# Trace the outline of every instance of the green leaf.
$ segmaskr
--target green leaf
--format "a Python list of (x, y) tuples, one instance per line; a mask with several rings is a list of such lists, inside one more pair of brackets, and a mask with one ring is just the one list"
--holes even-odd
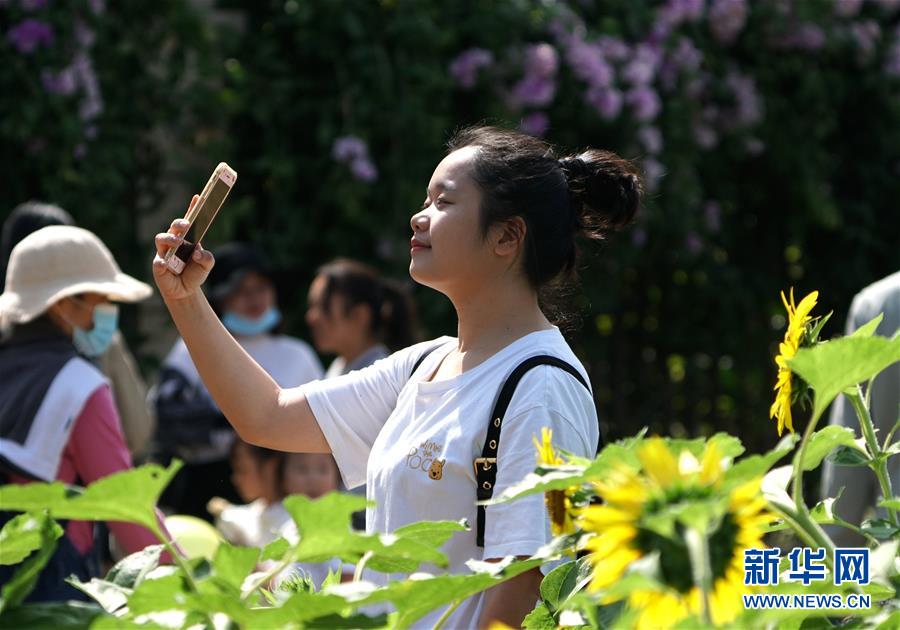
[(521, 626), (526, 630), (554, 630), (558, 627), (556, 621), (546, 605), (540, 602), (524, 619)]
[(128, 599), (132, 593), (132, 589), (121, 586), (114, 583), (96, 578), (92, 578), (89, 582), (85, 583), (81, 582), (73, 577), (73, 578), (66, 580), (71, 585), (89, 596), (99, 603), (106, 612), (113, 613), (122, 608), (128, 605)]
[(835, 465), (846, 466), (865, 466), (869, 464), (871, 460), (861, 449), (860, 445), (857, 444), (852, 447), (842, 446), (838, 447), (829, 457), (829, 461), (833, 462)]
[(290, 543), (285, 538), (281, 537), (264, 546), (260, 556), (260, 561), (272, 560), (274, 559), (279, 560), (283, 558), (291, 547)]
[(38, 513), (27, 513), (18, 515), (7, 522), (0, 531), (0, 565), (10, 565), (19, 563), (27, 557), (35, 550), (41, 547), (43, 541), (41, 530), (43, 520), (49, 518), (45, 515)]
[(190, 610), (187, 585), (182, 574), (173, 574), (155, 579), (147, 579), (135, 588), (128, 604), (130, 613), (134, 615), (139, 615), (170, 610)]
[(873, 336), (884, 317), (884, 313), (881, 313), (865, 324), (857, 328), (849, 337), (867, 338)]
[(720, 432), (708, 438), (681, 439), (665, 438), (666, 443), (676, 456), (685, 449), (698, 458), (700, 458), (710, 443), (714, 444), (723, 457), (733, 458), (742, 454), (745, 450), (740, 440), (736, 437), (724, 432)]
[(243, 580), (255, 569), (261, 551), (257, 548), (241, 547), (235, 546), (223, 541), (218, 547), (213, 560), (213, 575), (234, 588), (236, 592), (240, 591)]
[(861, 527), (862, 531), (879, 540), (892, 540), (900, 535), (900, 528), (899, 528), (886, 519), (875, 518), (864, 522)]
[(297, 494), (284, 500), (284, 506), (297, 524), (300, 541), (291, 553), (293, 561), (312, 562), (323, 562), (338, 557), (346, 561), (357, 562), (367, 551), (371, 556), (367, 566), (374, 570), (386, 572), (413, 572), (423, 561), (445, 567), (448, 561), (445, 555), (430, 545), (428, 541), (441, 540), (447, 532), (459, 531), (461, 524), (449, 522), (426, 525), (418, 524), (406, 531), (428, 531), (432, 532), (424, 538), (425, 544), (403, 534), (367, 535), (352, 530), (350, 526), (350, 515), (365, 505), (365, 499), (347, 494), (331, 493), (315, 500)]
[(486, 505), (506, 503), (523, 496), (554, 490), (560, 490), (579, 485), (605, 477), (613, 470), (619, 467), (639, 468), (639, 462), (635, 451), (641, 443), (641, 438), (629, 438), (607, 445), (601, 452), (586, 468), (580, 466), (568, 465), (538, 468), (538, 472), (530, 473), (521, 481), (509, 487), (499, 496), (485, 502)]
[(560, 609), (571, 595), (585, 586), (590, 579), (592, 571), (591, 565), (585, 557), (576, 561), (567, 562), (557, 567), (543, 578), (540, 588), (541, 598), (551, 612), (555, 612)]
[(36, 513), (31, 516), (37, 520), (36, 528), (40, 538), (40, 546), (16, 571), (7, 583), (3, 585), (0, 591), (0, 613), (17, 606), (27, 597), (34, 587), (44, 567), (55, 551), (58, 538), (63, 535), (63, 529), (45, 513)]
[(807, 348), (801, 348), (793, 359), (789, 360), (790, 369), (806, 381), (815, 391), (813, 418), (818, 419), (834, 398), (845, 389), (872, 378), (891, 364), (900, 360), (900, 337), (893, 339), (881, 337), (850, 336)]
[(788, 434), (781, 439), (773, 449), (764, 454), (746, 457), (737, 462), (725, 472), (723, 482), (724, 488), (729, 489), (765, 475), (772, 467), (776, 463), (792, 450), (799, 440), (799, 436), (795, 434)]
[(807, 445), (803, 461), (803, 471), (813, 470), (821, 464), (822, 460), (839, 446), (844, 446), (852, 448), (857, 447), (856, 436), (853, 430), (847, 427), (831, 425), (813, 433)]
[(458, 574), (423, 577), (419, 579), (393, 582), (382, 588), (367, 590), (365, 583), (347, 583), (332, 588), (325, 592), (345, 596), (357, 606), (390, 601), (397, 610), (396, 627), (406, 628), (432, 610), (444, 607), (460, 599), (464, 599), (539, 566), (546, 559), (536, 557), (517, 562), (511, 558), (495, 563), (469, 561), (469, 567), (476, 571), (471, 574)]
[(470, 530), (466, 520), (460, 521), (424, 521), (404, 526), (394, 531), (393, 535), (400, 537), (412, 538), (421, 543), (435, 548), (439, 548), (456, 533)]
[(70, 628), (83, 630), (93, 622), (105, 616), (103, 609), (96, 604), (84, 602), (71, 601), (69, 602), (35, 603), (27, 604), (5, 611), (0, 616), (0, 628), (14, 628), (53, 629)]
[(14, 484), (0, 487), (0, 503), (6, 510), (25, 511), (47, 509), (53, 518), (98, 521), (122, 521), (140, 524), (153, 531), (159, 530), (155, 508), (161, 493), (181, 466), (181, 462), (175, 461), (166, 469), (153, 464), (113, 474), (98, 480), (82, 491), (74, 488), (70, 488), (59, 482), (47, 483)]
[(389, 617), (386, 613), (376, 616), (370, 616), (363, 614), (357, 614), (345, 616), (334, 614), (324, 616), (315, 618), (304, 623), (307, 628), (317, 628), (340, 629), (345, 628), (352, 629), (383, 628), (392, 627), (389, 623)]
[(841, 496), (843, 489), (841, 489), (835, 497), (825, 499), (816, 504), (810, 512), (811, 517), (819, 524), (835, 524), (841, 521), (834, 513), (834, 504)]
[(119, 586), (130, 589), (134, 588), (152, 571), (158, 566), (161, 554), (164, 549), (164, 545), (153, 545), (145, 548), (124, 558), (111, 568), (105, 579)]

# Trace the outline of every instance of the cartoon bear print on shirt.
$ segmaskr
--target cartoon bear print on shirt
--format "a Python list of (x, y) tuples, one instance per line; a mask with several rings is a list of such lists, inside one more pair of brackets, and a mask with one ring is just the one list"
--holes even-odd
[(429, 476), (432, 480), (438, 480), (442, 479), (443, 467), (446, 461), (444, 458), (440, 460), (435, 460), (432, 462), (428, 472)]

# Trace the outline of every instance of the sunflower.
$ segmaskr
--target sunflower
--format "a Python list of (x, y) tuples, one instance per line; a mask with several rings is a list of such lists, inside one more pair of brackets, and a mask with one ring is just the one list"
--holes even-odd
[[(577, 486), (563, 490), (550, 490), (545, 493), (545, 500), (551, 523), (551, 529), (554, 536), (573, 533), (575, 529), (573, 518), (574, 507), (571, 498), (571, 493), (577, 490)], [(540, 443), (534, 435), (533, 441), (537, 451), (537, 466), (558, 466), (564, 464), (563, 460), (555, 450), (552, 444), (552, 430), (546, 427), (542, 427), (542, 439)]]
[[(699, 462), (689, 451), (683, 451), (676, 457), (661, 438), (652, 438), (637, 449), (642, 471), (622, 467), (604, 481), (595, 483), (596, 492), (604, 501), (603, 505), (589, 506), (579, 516), (579, 524), (584, 531), (595, 533), (585, 545), (593, 570), (589, 591), (601, 591), (618, 582), (632, 563), (651, 554), (658, 554), (658, 579), (664, 585), (660, 590), (636, 589), (627, 596), (628, 607), (638, 612), (637, 629), (668, 627), (690, 615), (701, 613), (702, 592), (693, 582), (689, 552), (678, 524), (675, 536), (664, 536), (647, 525), (653, 518), (668, 508), (717, 499), (721, 495), (722, 457), (715, 444), (708, 444)], [(743, 551), (748, 548), (761, 548), (765, 525), (771, 520), (760, 492), (760, 479), (732, 490), (723, 517), (709, 536), (709, 551), (713, 582), (709, 597), (711, 619), (718, 625), (732, 621), (742, 609), (741, 594), (747, 590), (743, 586)]]
[(789, 302), (782, 291), (781, 296), (788, 314), (788, 326), (783, 340), (779, 345), (779, 354), (774, 358), (778, 369), (777, 381), (774, 387), (776, 394), (775, 399), (770, 409), (770, 418), (777, 419), (777, 429), (780, 437), (785, 426), (790, 432), (794, 433), (791, 410), (791, 405), (794, 399), (794, 393), (792, 373), (788, 364), (788, 360), (793, 358), (804, 339), (807, 332), (807, 325), (812, 319), (810, 313), (816, 304), (818, 295), (817, 291), (812, 292), (802, 299), (799, 305), (795, 305), (793, 292), (791, 288)]

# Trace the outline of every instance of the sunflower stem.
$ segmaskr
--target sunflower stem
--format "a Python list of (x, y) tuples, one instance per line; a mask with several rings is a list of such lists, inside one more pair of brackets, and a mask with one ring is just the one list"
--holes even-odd
[[(870, 452), (872, 459), (870, 467), (877, 477), (884, 500), (894, 497), (891, 484), (882, 450), (878, 443), (871, 415), (868, 408), (863, 399), (861, 388), (857, 385), (855, 391), (847, 395), (855, 410), (860, 423), (860, 428)], [(895, 527), (900, 525), (898, 518), (897, 509), (887, 508), (888, 516)]]
[(706, 624), (712, 625), (712, 621), (710, 601), (710, 592), (712, 584), (712, 571), (710, 561), (709, 543), (707, 533), (692, 527), (685, 532), (685, 537), (691, 560), (691, 564), (694, 581), (701, 590), (701, 608), (702, 616)]

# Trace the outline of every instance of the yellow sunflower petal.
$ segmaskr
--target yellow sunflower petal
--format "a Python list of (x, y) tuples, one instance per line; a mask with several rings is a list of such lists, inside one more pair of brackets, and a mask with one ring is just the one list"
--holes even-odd
[(671, 627), (684, 618), (689, 614), (688, 608), (683, 598), (670, 593), (662, 593), (650, 591), (629, 600), (629, 605), (642, 611), (635, 626), (637, 630), (655, 630)]
[(609, 555), (615, 551), (628, 545), (637, 535), (637, 531), (632, 525), (623, 525), (607, 528), (603, 533), (593, 537), (585, 544), (585, 549), (592, 553), (594, 557), (598, 560)]
[[(612, 554), (605, 556), (600, 562), (593, 563), (593, 569), (591, 581), (587, 589), (592, 592), (605, 588), (619, 580), (627, 567), (641, 556), (640, 552), (629, 547), (623, 547)], [(592, 557), (589, 555), (589, 562)]]
[(707, 485), (712, 485), (719, 482), (724, 472), (722, 466), (722, 455), (715, 443), (708, 443), (703, 455), (701, 463), (700, 477), (700, 481)]
[(662, 438), (650, 438), (638, 450), (638, 457), (647, 476), (660, 487), (667, 487), (679, 478), (677, 461)]
[(590, 532), (600, 532), (611, 526), (620, 525), (631, 525), (635, 520), (635, 515), (628, 511), (619, 509), (606, 505), (590, 505), (581, 512), (579, 519), (581, 528)]

